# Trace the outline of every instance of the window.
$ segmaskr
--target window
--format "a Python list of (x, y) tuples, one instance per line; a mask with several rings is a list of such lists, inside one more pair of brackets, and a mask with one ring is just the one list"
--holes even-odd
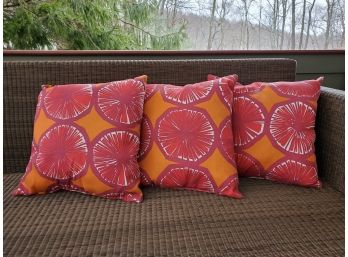
[(176, 49), (181, 50), (211, 50), (288, 49), (343, 49), (345, 32), (344, 0), (193, 0), (189, 1), (179, 0), (68, 0), (4, 0), (4, 49), (67, 49), (158, 50)]

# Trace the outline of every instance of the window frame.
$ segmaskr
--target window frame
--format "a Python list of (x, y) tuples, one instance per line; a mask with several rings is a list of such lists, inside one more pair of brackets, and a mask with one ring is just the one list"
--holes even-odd
[(269, 56), (278, 55), (314, 55), (321, 54), (319, 55), (332, 54), (344, 54), (346, 50), (342, 49), (332, 49), (328, 50), (4, 50), (3, 53), (4, 56), (212, 56), (235, 55), (271, 55)]

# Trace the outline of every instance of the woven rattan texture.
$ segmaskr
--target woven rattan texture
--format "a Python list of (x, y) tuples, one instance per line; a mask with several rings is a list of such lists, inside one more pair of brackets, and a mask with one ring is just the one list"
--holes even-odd
[(318, 104), (318, 110), (316, 124), (316, 136), (317, 134), (316, 147), (317, 160), (319, 171), (319, 175), (329, 182), (336, 189), (344, 193), (345, 169), (345, 100), (344, 91), (322, 87), (321, 89), (321, 93)]
[(139, 204), (107, 200), (71, 192), (59, 192), (44, 196), (16, 197), (10, 196), (10, 192), (18, 182), (21, 174), (4, 174), (5, 193), (4, 198), (4, 256), (23, 256), (28, 257), (55, 256), (211, 256), (297, 256), (344, 256), (344, 196), (324, 183), (322, 190), (277, 184), (263, 180), (241, 179), (240, 188), (244, 195), (244, 199), (238, 200), (206, 193), (148, 188), (144, 189), (145, 199), (143, 203)]
[(144, 74), (149, 75), (149, 82), (178, 84), (182, 85), (206, 80), (207, 73), (212, 73), (220, 76), (235, 73), (239, 74), (241, 82), (248, 83), (258, 80), (264, 81), (295, 80), (296, 61), (287, 59), (249, 59), (235, 60), (163, 60), (125, 61), (121, 60), (111, 61), (69, 61), (47, 62), (4, 62), (4, 172), (24, 172), (29, 157), (32, 137), (33, 120), (37, 96), (43, 84), (90, 83), (98, 83), (135, 77)]

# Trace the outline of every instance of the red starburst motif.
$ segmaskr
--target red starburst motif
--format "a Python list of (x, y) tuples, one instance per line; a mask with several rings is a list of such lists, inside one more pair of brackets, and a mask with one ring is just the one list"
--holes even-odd
[(158, 140), (166, 155), (171, 158), (189, 161), (196, 161), (207, 155), (211, 149), (214, 141), (214, 130), (210, 122), (205, 115), (205, 114), (199, 111), (186, 109), (173, 109), (166, 112), (163, 118), (159, 121), (158, 128)]
[(282, 105), (275, 109), (271, 117), (270, 126), (270, 133), (277, 144), (283, 149), (288, 152), (299, 154), (306, 154), (312, 152), (315, 135), (314, 129), (315, 121), (315, 112), (312, 107), (300, 101), (296, 101), (288, 104)]
[[(228, 106), (230, 110), (232, 110), (233, 102), (233, 91), (234, 83), (232, 84), (230, 84), (229, 79), (227, 80), (219, 79), (219, 86), (220, 92), (225, 102)], [(230, 86), (233, 85), (233, 87)]]
[(141, 169), (140, 175), (141, 185), (148, 186), (153, 185), (153, 183), (151, 179), (148, 174), (147, 174), (145, 170)]
[(266, 178), (275, 181), (290, 184), (295, 184), (299, 185), (306, 186), (320, 187), (320, 183), (318, 179), (316, 168), (313, 166), (309, 165), (293, 160), (287, 160), (271, 168), (270, 172), (266, 176)]
[(320, 81), (318, 80), (308, 81), (307, 79), (307, 81), (285, 82), (278, 82), (272, 83), (275, 89), (283, 95), (287, 96), (306, 97), (318, 97), (320, 93)]
[(236, 173), (236, 175), (229, 177), (223, 184), (219, 189), (219, 194), (236, 198), (238, 199), (242, 197), (242, 196), (238, 189), (239, 179), (238, 181), (238, 176)]
[(262, 90), (264, 86), (265, 85), (261, 82), (254, 82), (254, 83), (247, 85), (244, 86), (244, 85), (237, 83), (235, 87), (235, 94), (236, 96), (240, 96), (246, 93), (250, 94), (251, 93), (255, 93)]
[(151, 124), (147, 118), (145, 117), (143, 117), (141, 130), (140, 143), (139, 157), (141, 158), (143, 156), (147, 153), (150, 147), (152, 142), (151, 137), (152, 132), (151, 128)]
[(46, 111), (48, 115), (56, 119), (64, 120), (78, 117), (82, 113), (88, 109), (90, 105), (92, 97), (92, 85), (74, 84), (70, 84), (72, 85), (56, 86), (46, 89), (46, 94), (43, 100)]
[(263, 172), (263, 168), (258, 165), (252, 158), (243, 153), (237, 153), (239, 154), (235, 154), (235, 157), (238, 169), (238, 175), (242, 177), (261, 177)]
[(180, 88), (181, 87), (171, 85), (167, 85), (163, 87), (164, 94), (165, 98), (171, 101), (178, 103), (185, 104), (189, 104), (197, 101), (201, 99), (206, 97), (211, 92), (213, 84), (211, 81), (206, 82), (197, 84), (190, 84)]
[(220, 135), (221, 144), (222, 144), (223, 151), (230, 160), (234, 160), (234, 148), (233, 139), (232, 126), (231, 119), (228, 119), (222, 127)]
[(124, 131), (114, 131), (106, 134), (93, 146), (93, 159), (95, 171), (103, 180), (105, 182), (113, 186), (115, 185), (126, 186), (132, 183), (134, 180), (139, 178), (138, 164), (136, 160), (136, 156), (138, 151), (139, 139), (137, 135)]
[(84, 171), (87, 161), (87, 147), (85, 138), (77, 128), (67, 125), (58, 125), (49, 130), (41, 139), (38, 145), (36, 160), (36, 165), (40, 173), (50, 178), (65, 180), (66, 179), (72, 179)]
[(158, 179), (158, 182), (161, 187), (168, 188), (183, 188), (202, 191), (209, 192), (213, 192), (215, 191), (213, 183), (204, 171), (192, 168), (186, 167), (180, 167), (176, 168), (171, 168), (163, 172)]
[(131, 124), (140, 120), (142, 117), (143, 104), (145, 95), (143, 83), (135, 80), (126, 80), (124, 81), (113, 82), (105, 86), (99, 90), (98, 95), (98, 106), (102, 112), (109, 120), (126, 124)]
[(236, 146), (242, 146), (247, 144), (256, 139), (260, 135), (261, 135), (264, 129), (265, 117), (259, 105), (249, 98), (244, 96), (242, 96), (234, 99), (233, 109), (234, 113), (233, 118), (233, 127), (234, 141)]

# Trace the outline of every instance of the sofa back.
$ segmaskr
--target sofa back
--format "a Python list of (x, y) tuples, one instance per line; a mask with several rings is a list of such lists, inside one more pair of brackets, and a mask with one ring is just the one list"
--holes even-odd
[(15, 61), (4, 62), (4, 128), (4, 173), (23, 172), (29, 159), (33, 129), (33, 122), (37, 97), (41, 89), (42, 84), (92, 83), (99, 83), (130, 78), (145, 74), (149, 76), (149, 83), (162, 83), (182, 85), (206, 80), (207, 74), (211, 73), (219, 76), (237, 73), (240, 77), (240, 82), (245, 84), (257, 81), (294, 81), (296, 72), (296, 61), (289, 59), (239, 59), (217, 60), (127, 60), (97, 61), (93, 60), (81, 61), (27, 61), (23, 62)]

